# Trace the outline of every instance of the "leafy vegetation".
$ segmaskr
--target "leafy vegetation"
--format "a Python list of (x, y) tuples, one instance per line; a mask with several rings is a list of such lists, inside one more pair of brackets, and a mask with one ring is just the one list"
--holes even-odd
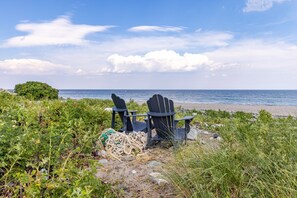
[[(258, 116), (256, 117), (248, 113), (239, 112), (232, 114), (216, 111), (205, 111), (207, 112), (197, 114), (196, 121), (202, 123), (210, 123), (206, 126), (202, 125), (204, 127), (219, 132), (223, 139), (219, 149), (206, 146), (198, 142), (180, 149), (176, 156), (176, 160), (168, 172), (169, 177), (178, 190), (181, 195), (187, 197), (297, 197), (297, 191), (297, 119), (292, 117), (282, 118), (273, 118), (267, 111), (260, 111)], [(213, 124), (222, 124), (218, 127), (212, 127)]]
[[(49, 100), (35, 101), (0, 91), (0, 196), (9, 197), (114, 197), (114, 192), (110, 186), (103, 184), (99, 179), (95, 177), (97, 161), (92, 153), (101, 148), (97, 143), (101, 131), (110, 126), (111, 114), (103, 109), (113, 106), (113, 103), (109, 100), (84, 99), (80, 100)], [(208, 110), (203, 112), (194, 110), (187, 111), (177, 107), (177, 117), (192, 114), (196, 114), (193, 124), (199, 124), (201, 128), (219, 133), (223, 139), (219, 147), (209, 147), (198, 142), (181, 148), (177, 151), (175, 161), (167, 170), (169, 178), (182, 197), (189, 197), (297, 197), (297, 191), (297, 119), (292, 117), (282, 118), (274, 118), (268, 113), (262, 110), (258, 116), (242, 112), (237, 112), (233, 114), (223, 111)], [(133, 101), (129, 101), (128, 108), (143, 113), (147, 111), (146, 105), (139, 105)], [(121, 127), (117, 117), (117, 128)]]
[(19, 84), (15, 85), (15, 93), (16, 93), (21, 96), (23, 96), (29, 99), (35, 100), (48, 99), (58, 99), (58, 90), (52, 87), (45, 83), (38, 82), (32, 81), (28, 81), (28, 82), (21, 84)]
[(109, 186), (103, 184), (95, 177), (97, 162), (91, 153), (98, 149), (95, 144), (103, 128), (110, 126), (110, 112), (104, 111), (104, 108), (111, 106), (111, 101), (86, 99), (78, 101), (74, 100), (54, 100), (52, 101), (44, 100), (40, 102), (31, 101), (24, 98), (7, 93), (0, 92), (0, 195), (7, 197), (98, 197), (104, 196), (109, 197), (113, 196)]

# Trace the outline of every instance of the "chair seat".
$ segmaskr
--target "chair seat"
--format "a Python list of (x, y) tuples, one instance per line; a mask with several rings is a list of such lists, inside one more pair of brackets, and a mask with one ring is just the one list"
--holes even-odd
[(137, 121), (132, 123), (134, 131), (145, 131), (146, 133), (147, 129), (147, 126), (145, 122), (141, 122)]
[[(185, 140), (185, 128), (178, 128), (177, 127), (175, 136), (174, 140)], [(173, 138), (168, 137), (168, 138), (161, 137), (157, 135), (159, 134), (156, 134), (153, 138), (152, 136), (152, 140), (155, 141), (169, 140)]]

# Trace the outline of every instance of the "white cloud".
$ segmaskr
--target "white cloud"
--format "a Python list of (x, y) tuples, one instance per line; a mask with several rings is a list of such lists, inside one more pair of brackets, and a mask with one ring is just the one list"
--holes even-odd
[(210, 60), (207, 56), (199, 54), (185, 53), (182, 55), (170, 50), (163, 50), (159, 51), (155, 51), (149, 52), (142, 56), (123, 56), (116, 54), (109, 56), (107, 60), (110, 64), (110, 67), (103, 68), (102, 72), (126, 73), (135, 72), (187, 72), (194, 71), (200, 68), (206, 68), (211, 70), (220, 68), (221, 66), (217, 64)]
[(68, 17), (61, 17), (49, 22), (37, 23), (30, 23), (18, 24), (16, 27), (17, 30), (30, 33), (28, 35), (22, 36), (18, 36), (8, 39), (4, 45), (6, 46), (13, 47), (37, 46), (46, 45), (62, 45), (64, 44), (79, 45), (87, 43), (87, 40), (84, 39), (87, 34), (98, 32), (102, 32), (107, 30), (113, 26), (100, 26), (86, 25), (82, 24), (78, 25), (73, 24)]
[(57, 64), (47, 61), (40, 60), (36, 59), (8, 59), (0, 61), (0, 73), (13, 74), (19, 74), (23, 75), (32, 74), (55, 74), (59, 72), (67, 72), (71, 68), (70, 67), (62, 65), (63, 64)]
[(135, 32), (150, 32), (154, 31), (165, 32), (179, 32), (183, 31), (184, 28), (182, 27), (166, 26), (137, 26), (133, 27), (129, 29), (128, 30), (128, 31)]
[(262, 70), (266, 70), (268, 71), (272, 69), (282, 71), (286, 70), (288, 71), (292, 70), (293, 71), (297, 69), (297, 46), (289, 43), (281, 42), (272, 42), (264, 41), (260, 39), (254, 39), (252, 40), (245, 40), (239, 41), (230, 46), (205, 53), (204, 54), (216, 62), (220, 62), (226, 64), (234, 64), (234, 67), (241, 69), (250, 69), (255, 71)]
[(272, 7), (274, 3), (282, 3), (288, 0), (247, 0), (245, 8), (242, 10), (245, 12), (260, 11), (264, 11), (268, 10)]

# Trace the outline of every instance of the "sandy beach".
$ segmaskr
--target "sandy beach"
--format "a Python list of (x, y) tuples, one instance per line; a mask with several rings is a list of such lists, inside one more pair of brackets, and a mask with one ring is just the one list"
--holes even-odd
[(208, 110), (208, 109), (215, 110), (223, 110), (231, 112), (241, 111), (253, 113), (257, 113), (261, 110), (263, 109), (271, 113), (272, 115), (281, 117), (284, 116), (293, 115), (291, 116), (297, 117), (297, 106), (278, 106), (258, 105), (247, 105), (227, 104), (208, 104), (188, 103), (175, 103), (175, 107), (180, 106), (183, 108), (187, 109)]

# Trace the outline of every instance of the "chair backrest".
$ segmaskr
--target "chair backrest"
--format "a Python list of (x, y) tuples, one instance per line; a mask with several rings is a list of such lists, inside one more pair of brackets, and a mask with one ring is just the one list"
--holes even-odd
[(167, 138), (169, 139), (173, 137), (174, 131), (174, 113), (175, 115), (173, 101), (159, 94), (154, 94), (147, 102), (147, 103), (149, 110), (148, 115), (152, 118), (155, 129), (159, 137), (163, 138)]
[[(116, 95), (117, 94), (112, 93), (111, 97), (116, 108), (119, 109), (126, 110), (124, 111), (118, 112), (118, 113), (123, 124), (124, 125), (125, 120), (124, 113), (126, 112), (127, 116), (128, 114), (128, 110), (126, 105), (125, 100)], [(127, 126), (126, 130), (129, 131), (133, 131), (133, 127), (130, 117), (125, 118), (127, 119), (126, 128)]]

